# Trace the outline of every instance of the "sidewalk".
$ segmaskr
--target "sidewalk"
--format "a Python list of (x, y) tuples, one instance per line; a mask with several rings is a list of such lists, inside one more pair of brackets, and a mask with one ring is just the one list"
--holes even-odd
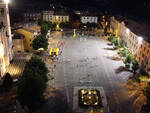
[[(53, 60), (48, 56), (45, 58), (45, 62), (47, 67), (49, 71), (48, 76), (49, 81), (48, 82), (48, 86), (53, 87), (55, 87), (55, 77), (54, 73), (57, 60), (57, 59), (55, 61)], [(49, 49), (52, 48), (59, 48), (59, 52), (63, 51), (62, 50), (61, 47), (63, 43), (62, 39), (61, 38), (61, 34), (59, 34), (59, 35), (56, 39), (57, 33), (56, 34), (54, 33), (56, 36), (54, 36), (48, 40), (49, 43), (48, 50), (49, 53)], [(57, 58), (60, 56), (58, 54)]]

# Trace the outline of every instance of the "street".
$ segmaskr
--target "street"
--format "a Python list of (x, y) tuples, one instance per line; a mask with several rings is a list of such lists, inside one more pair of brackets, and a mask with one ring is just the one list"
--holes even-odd
[[(63, 39), (64, 43), (64, 44), (61, 48), (63, 53), (59, 56), (59, 60), (57, 61), (55, 70), (54, 75), (55, 79), (54, 80), (54, 86), (64, 92), (68, 101), (70, 109), (71, 108), (73, 107), (73, 87), (78, 86), (84, 86), (88, 85), (86, 81), (91, 81), (91, 85), (103, 87), (104, 90), (107, 98), (108, 106), (110, 110), (111, 113), (134, 113), (133, 109), (132, 108), (132, 101), (128, 96), (126, 89), (122, 86), (127, 82), (125, 81), (129, 78), (130, 74), (129, 72), (124, 72), (118, 73), (114, 72), (121, 66), (125, 66), (124, 65), (122, 61), (116, 61), (109, 58), (109, 57), (118, 56), (117, 51), (107, 50), (108, 49), (112, 47), (107, 45), (108, 41), (98, 38), (86, 38), (88, 39), (80, 38), (82, 39), (76, 38), (71, 38), (67, 37), (69, 38)], [(90, 77), (88, 77), (88, 74), (90, 74)]]

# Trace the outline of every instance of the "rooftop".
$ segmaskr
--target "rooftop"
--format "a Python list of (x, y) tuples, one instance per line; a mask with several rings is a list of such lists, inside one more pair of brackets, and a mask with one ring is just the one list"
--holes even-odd
[(36, 25), (32, 25), (34, 26), (30, 26), (29, 29), (36, 31), (40, 31), (41, 30), (40, 26)]
[(33, 33), (36, 31), (26, 28), (23, 28), (23, 30)]
[(96, 17), (98, 16), (90, 15), (81, 15), (81, 17)]
[(140, 36), (144, 38), (144, 40), (148, 41), (150, 44), (150, 24), (147, 24), (143, 22), (139, 22), (129, 19), (126, 18), (121, 16), (115, 16), (115, 20), (116, 19), (120, 22), (124, 22), (126, 27), (130, 29), (130, 31), (137, 35), (138, 36)]
[(33, 32), (39, 32), (40, 30), (40, 26), (36, 25), (31, 25), (33, 26), (29, 26), (23, 27), (23, 29), (29, 32), (35, 33)]
[(67, 16), (68, 16), (70, 15), (66, 12), (62, 11), (58, 11), (54, 13), (54, 15)]
[(53, 15), (54, 13), (54, 11), (53, 10), (50, 10), (46, 11), (42, 11), (43, 14), (49, 14)]
[(14, 36), (11, 38), (16, 39), (24, 39), (24, 35), (23, 35), (19, 33), (14, 33)]

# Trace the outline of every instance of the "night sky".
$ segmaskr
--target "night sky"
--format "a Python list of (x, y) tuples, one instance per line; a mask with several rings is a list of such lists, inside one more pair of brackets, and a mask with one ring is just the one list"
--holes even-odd
[[(31, 9), (35, 9), (36, 11), (36, 8), (43, 8), (44, 11), (44, 8), (49, 7), (49, 6), (51, 3), (58, 4), (60, 3), (61, 4), (64, 6), (68, 7), (70, 9), (87, 9), (91, 7), (95, 8), (96, 9), (111, 9), (125, 13), (136, 13), (141, 11), (143, 14), (142, 10), (144, 9), (144, 2), (146, 1), (150, 2), (150, 0), (11, 0), (11, 5), (13, 5), (17, 8), (18, 7), (23, 9), (27, 9), (30, 10), (29, 6)], [(144, 14), (144, 16), (148, 15), (150, 14)], [(23, 6), (27, 7), (28, 8), (23, 8)], [(150, 10), (149, 8), (148, 10)], [(140, 13), (139, 15), (141, 15)]]
[[(103, 4), (103, 3), (107, 5), (108, 4), (109, 4), (116, 8), (135, 8), (143, 5), (144, 1), (150, 1), (150, 0), (10, 0), (13, 1), (13, 4), (26, 4), (28, 3), (37, 4), (41, 3), (40, 4), (57, 3), (60, 3), (70, 5), (77, 5), (75, 4), (82, 5), (88, 5), (86, 6), (95, 5), (93, 4), (99, 5)], [(72, 3), (74, 4), (71, 4)]]

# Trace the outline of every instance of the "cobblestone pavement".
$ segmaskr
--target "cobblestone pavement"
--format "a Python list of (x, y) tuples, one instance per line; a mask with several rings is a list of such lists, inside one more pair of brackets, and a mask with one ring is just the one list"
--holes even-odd
[[(55, 70), (56, 62), (58, 62), (58, 58), (57, 60), (58, 57), (57, 57), (53, 60), (49, 57), (51, 56), (46, 56), (44, 59), (44, 60), (49, 71), (48, 76), (49, 80), (48, 83), (48, 87), (56, 87), (54, 86), (55, 78), (54, 72)], [(49, 39), (49, 43), (48, 50), (48, 52), (50, 48), (59, 48), (59, 51), (62, 51), (62, 46), (63, 42), (62, 37), (62, 33), (60, 32), (53, 32), (51, 38)]]
[(31, 53), (17, 53), (19, 54), (15, 54), (13, 60), (9, 65), (6, 72), (10, 73), (10, 74), (13, 78), (20, 77), (18, 76), (22, 75), (26, 61), (30, 59), (32, 55)]
[(8, 66), (7, 70), (8, 74), (9, 72), (11, 76), (15, 78), (21, 75), (22, 75), (26, 61), (27, 60), (17, 59), (16, 60), (12, 60), (14, 61)]
[[(116, 71), (120, 66), (124, 66), (123, 61), (119, 60), (110, 59), (110, 57), (118, 57), (117, 51), (108, 50), (104, 49), (112, 47), (107, 45), (108, 42), (102, 39), (96, 38), (86, 38), (85, 36), (78, 38), (69, 38), (64, 39), (63, 53), (62, 54), (59, 58), (58, 62), (56, 62), (56, 68), (54, 72), (55, 79), (54, 82), (54, 86), (63, 90), (66, 95), (69, 104), (72, 109), (73, 105), (73, 87), (81, 85), (82, 86), (83, 86), (87, 85), (83, 82), (85, 78), (87, 78), (89, 72), (92, 76), (91, 80), (93, 81), (93, 86), (98, 86), (103, 87), (103, 88), (105, 92), (108, 103), (110, 110), (111, 113), (135, 113), (133, 108), (132, 110), (133, 99), (132, 101), (128, 96), (127, 92), (123, 85), (127, 81), (131, 74), (127, 72), (116, 73)], [(79, 39), (82, 38), (84, 39)]]

